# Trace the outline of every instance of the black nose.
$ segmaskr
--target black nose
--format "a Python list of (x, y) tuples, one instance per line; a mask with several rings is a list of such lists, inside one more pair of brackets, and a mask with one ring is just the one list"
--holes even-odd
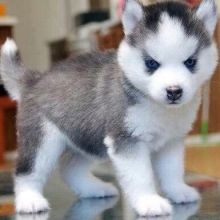
[(166, 89), (167, 93), (167, 96), (168, 100), (172, 101), (176, 101), (182, 97), (183, 91), (181, 87), (177, 86), (171, 86)]

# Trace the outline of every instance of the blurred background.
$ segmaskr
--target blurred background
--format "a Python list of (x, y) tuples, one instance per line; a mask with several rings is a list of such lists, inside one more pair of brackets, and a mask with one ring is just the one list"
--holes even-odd
[[(97, 50), (117, 49), (120, 42), (123, 37), (123, 32), (120, 20), (123, 6), (123, 0), (0, 0), (0, 46), (4, 42), (7, 37), (13, 37), (16, 41), (21, 52), (24, 62), (29, 68), (44, 71), (48, 69), (55, 63), (64, 59), (70, 55), (75, 56), (90, 51)], [(218, 67), (212, 80), (205, 85), (203, 91), (204, 98), (199, 113), (198, 118), (191, 132), (186, 140), (187, 153), (186, 154), (186, 171), (209, 176), (215, 179), (220, 178), (220, 68)], [(7, 195), (12, 193), (12, 184), (11, 173), (14, 167), (14, 162), (16, 158), (16, 132), (15, 125), (16, 103), (11, 101), (1, 84), (0, 85), (0, 195)], [(218, 23), (215, 35), (217, 45), (220, 45), (220, 24)], [(191, 6), (199, 4), (199, 0), (185, 0)], [(143, 4), (150, 4), (156, 2), (155, 0), (142, 0)], [(4, 213), (12, 210), (11, 206), (4, 206)], [(220, 14), (220, 1), (215, 0), (219, 7)], [(0, 200), (0, 217), (1, 215), (1, 198)]]

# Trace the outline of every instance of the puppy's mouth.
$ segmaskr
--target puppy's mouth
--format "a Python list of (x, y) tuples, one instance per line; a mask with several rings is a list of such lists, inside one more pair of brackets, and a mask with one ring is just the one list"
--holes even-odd
[(172, 105), (176, 105), (180, 103), (177, 101), (171, 101), (167, 104)]
[(181, 101), (179, 100), (173, 101), (175, 100), (172, 101), (168, 100), (168, 105), (171, 106), (177, 106), (181, 104)]

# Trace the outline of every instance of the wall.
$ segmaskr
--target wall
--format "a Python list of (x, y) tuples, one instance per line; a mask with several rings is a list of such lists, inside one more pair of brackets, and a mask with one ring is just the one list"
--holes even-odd
[(71, 14), (74, 15), (80, 12), (81, 12), (89, 10), (90, 4), (89, 5), (89, 0), (70, 0), (71, 8)]
[(216, 0), (216, 1), (218, 8), (218, 12), (220, 15), (220, 1), (218, 0)]

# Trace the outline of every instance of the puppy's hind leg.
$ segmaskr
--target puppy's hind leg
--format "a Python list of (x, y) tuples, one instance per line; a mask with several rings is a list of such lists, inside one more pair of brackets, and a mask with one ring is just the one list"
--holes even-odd
[(17, 213), (37, 213), (49, 210), (49, 205), (47, 201), (42, 194), (43, 194), (43, 188), (52, 169), (55, 165), (56, 161), (63, 151), (65, 145), (64, 140), (60, 131), (51, 122), (47, 121), (41, 122), (32, 123), (32, 126), (23, 125), (19, 126), (19, 158), (18, 158), (15, 176), (15, 204)]
[(61, 175), (63, 178), (66, 184), (70, 187), (72, 191), (76, 193), (78, 197), (85, 198), (97, 198), (110, 197), (118, 195), (118, 191), (111, 183), (107, 183), (99, 179), (92, 174), (91, 170), (92, 160), (89, 159), (85, 156), (80, 153), (76, 153), (71, 149), (67, 149), (63, 154), (60, 161), (60, 165)]

